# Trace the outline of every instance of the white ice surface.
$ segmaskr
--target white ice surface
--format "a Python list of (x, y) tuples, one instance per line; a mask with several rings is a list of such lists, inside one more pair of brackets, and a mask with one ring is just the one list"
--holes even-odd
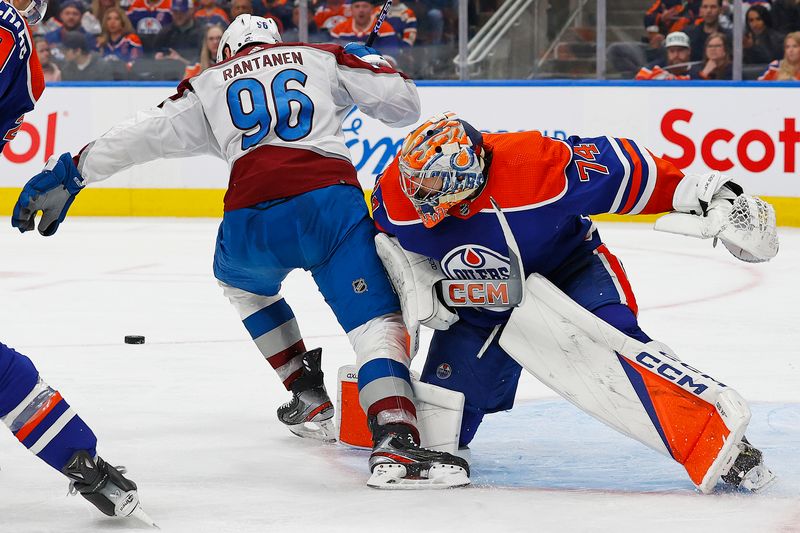
[[(126, 467), (139, 486), (144, 508), (166, 532), (358, 532), (655, 531), (800, 532), (800, 372), (798, 368), (800, 231), (781, 230), (782, 250), (773, 263), (747, 266), (708, 242), (652, 232), (647, 225), (601, 225), (607, 245), (623, 259), (640, 303), (642, 329), (670, 345), (683, 359), (738, 390), (752, 403), (753, 419), (748, 435), (781, 479), (766, 494), (697, 494), (680, 466), (588, 418), (528, 376), (522, 376), (516, 409), (487, 417), (471, 447), (474, 487), (452, 491), (396, 492), (367, 489), (366, 452), (302, 440), (289, 434), (276, 419), (273, 409), (288, 398), (213, 280), (211, 265), (217, 221), (197, 220), (71, 218), (53, 238), (19, 234), (6, 223), (0, 224), (0, 340), (31, 356), (47, 381), (61, 392), (98, 434), (100, 455)], [(66, 496), (66, 480), (32, 456), (5, 430), (0, 430), (0, 533), (119, 531), (140, 528), (136, 523), (104, 518), (82, 498)], [(286, 280), (284, 294), (296, 313), (308, 347), (323, 346), (327, 388), (333, 389), (337, 367), (354, 361), (349, 344), (307, 274), (297, 271)], [(125, 334), (146, 335), (146, 345), (123, 345)]]

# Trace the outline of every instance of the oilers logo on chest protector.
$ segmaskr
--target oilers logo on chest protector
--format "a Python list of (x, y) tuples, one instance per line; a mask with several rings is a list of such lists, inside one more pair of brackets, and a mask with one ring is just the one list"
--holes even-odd
[(443, 271), (449, 279), (470, 280), (499, 280), (508, 279), (510, 263), (508, 258), (486, 247), (474, 244), (466, 244), (458, 247), (447, 253), (441, 262)]

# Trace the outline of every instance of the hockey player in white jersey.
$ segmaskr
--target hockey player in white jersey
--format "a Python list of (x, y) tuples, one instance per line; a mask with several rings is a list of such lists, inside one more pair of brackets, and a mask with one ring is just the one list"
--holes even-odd
[(324, 386), (319, 349), (307, 351), (291, 308), (280, 295), (281, 282), (295, 267), (308, 270), (351, 341), (359, 366), (359, 401), (369, 418), (374, 441), (370, 486), (414, 488), (457, 486), (469, 483), (467, 462), (452, 455), (420, 448), (413, 394), (410, 384), (408, 338), (398, 302), (373, 246), (374, 229), (341, 130), (342, 121), (355, 104), (366, 114), (396, 128), (417, 121), (420, 107), (415, 84), (390, 66), (375, 50), (355, 42), (345, 46), (282, 42), (274, 21), (243, 14), (226, 30), (220, 42), (218, 64), (179, 85), (177, 95), (119, 125), (82, 149), (78, 155), (62, 154), (26, 185), (14, 210), (12, 224), (23, 232), (33, 229), (36, 211), (44, 211), (38, 229), (44, 235), (55, 233), (74, 197), (86, 184), (102, 180), (133, 165), (155, 159), (213, 154), (229, 162), (230, 177), (214, 260), (214, 272), (256, 345), (294, 397), (278, 410), (278, 418), (296, 434), (334, 441), (332, 404)]

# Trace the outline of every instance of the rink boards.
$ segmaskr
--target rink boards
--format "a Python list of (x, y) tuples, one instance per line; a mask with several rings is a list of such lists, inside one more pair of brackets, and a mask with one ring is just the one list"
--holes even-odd
[[(743, 183), (747, 191), (767, 197), (776, 207), (780, 224), (800, 226), (800, 183), (798, 176), (800, 133), (795, 88), (784, 83), (684, 82), (510, 82), (434, 83), (419, 82), (423, 116), (451, 109), (482, 130), (491, 132), (536, 129), (546, 135), (563, 139), (573, 135), (588, 137), (606, 135), (634, 138), (658, 156), (665, 157), (687, 172), (704, 172), (714, 169), (729, 173)], [(28, 115), (16, 140), (6, 147), (0, 160), (0, 214), (9, 214), (19, 189), (29, 177), (38, 172), (50, 155), (76, 150), (140, 108), (156, 105), (174, 92), (172, 84), (55, 84), (47, 89), (36, 110)], [(224, 162), (209, 156), (149, 163), (128, 170), (83, 192), (73, 207), (72, 214), (118, 216), (220, 216), (228, 172)], [(362, 185), (368, 189), (398, 149), (408, 128), (392, 129), (355, 111), (347, 117), (342, 128)]]

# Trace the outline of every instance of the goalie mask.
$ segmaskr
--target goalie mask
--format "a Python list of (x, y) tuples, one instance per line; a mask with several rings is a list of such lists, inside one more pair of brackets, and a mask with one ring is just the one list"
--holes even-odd
[(467, 200), (485, 184), (481, 134), (467, 123), (459, 119), (455, 113), (450, 112), (433, 116), (406, 137), (402, 146), (399, 161), (400, 177), (402, 190), (411, 201), (426, 228), (431, 228), (443, 220), (451, 208)]
[(222, 35), (217, 53), (217, 63), (226, 59), (224, 53), (227, 48), (231, 57), (239, 52), (244, 46), (257, 43), (274, 44), (282, 41), (276, 22), (272, 19), (246, 14), (238, 15)]

